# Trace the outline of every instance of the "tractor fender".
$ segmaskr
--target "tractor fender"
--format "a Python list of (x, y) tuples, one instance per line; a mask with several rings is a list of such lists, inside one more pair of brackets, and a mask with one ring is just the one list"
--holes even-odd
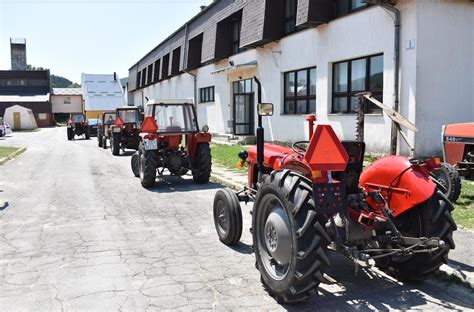
[[(428, 200), (434, 194), (436, 187), (434, 183), (430, 178), (429, 175), (418, 166), (411, 164), (408, 158), (400, 156), (389, 156), (380, 159), (368, 166), (361, 175), (359, 181), (359, 186), (368, 191), (381, 191), (381, 193), (387, 200), (390, 209), (395, 217), (408, 210)], [(375, 204), (368, 199), (368, 201), (374, 209), (378, 209)]]

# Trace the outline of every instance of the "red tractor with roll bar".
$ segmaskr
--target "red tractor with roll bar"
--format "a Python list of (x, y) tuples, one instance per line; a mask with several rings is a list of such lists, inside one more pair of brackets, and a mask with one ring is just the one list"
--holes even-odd
[(212, 165), (210, 147), (211, 136), (208, 126), (204, 126), (200, 132), (195, 107), (191, 100), (150, 100), (147, 104), (144, 121), (141, 126), (139, 137), (139, 151), (131, 158), (131, 166), (135, 176), (140, 177), (142, 187), (151, 188), (155, 182), (158, 173), (161, 177), (166, 169), (171, 175), (182, 176), (191, 170), (194, 182), (200, 184), (207, 183), (210, 178)]
[(125, 107), (121, 108), (117, 108), (115, 112), (115, 119), (114, 124), (110, 126), (111, 130), (110, 137), (110, 146), (112, 154), (116, 156), (120, 154), (120, 150), (131, 149), (138, 150), (140, 139), (139, 135), (140, 133), (141, 113), (139, 107)]
[(248, 186), (237, 192), (226, 189), (219, 190), (215, 196), (213, 209), (215, 226), (219, 238), (226, 246), (238, 243), (242, 233), (242, 215), (240, 202), (253, 203), (251, 229), (257, 268), (260, 272), (264, 288), (279, 302), (296, 302), (304, 300), (316, 290), (330, 264), (327, 254), (329, 248), (341, 253), (357, 264), (371, 260), (382, 270), (400, 280), (422, 280), (434, 274), (442, 264), (447, 262), (449, 250), (455, 247), (452, 234), (457, 228), (451, 216), (452, 204), (442, 193), (429, 173), (440, 165), (439, 160), (431, 159), (424, 162), (399, 156), (389, 156), (376, 161), (363, 171), (365, 144), (359, 141), (340, 141), (330, 125), (319, 125), (314, 129), (315, 116), (308, 116), (309, 130), (309, 141), (294, 143), (291, 148), (264, 143), (264, 130), (262, 126), (262, 116), (272, 116), (274, 105), (261, 103), (261, 82), (255, 77), (258, 88), (258, 114), (257, 145), (239, 153), (239, 157), (248, 164)]

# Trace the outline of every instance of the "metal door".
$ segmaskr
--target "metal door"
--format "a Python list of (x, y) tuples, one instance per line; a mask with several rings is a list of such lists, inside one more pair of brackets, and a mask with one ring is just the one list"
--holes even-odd
[(254, 135), (254, 116), (253, 94), (247, 93), (249, 94), (234, 94), (234, 135)]
[(21, 119), (20, 112), (14, 112), (13, 115), (13, 129), (17, 130), (20, 129), (21, 129)]

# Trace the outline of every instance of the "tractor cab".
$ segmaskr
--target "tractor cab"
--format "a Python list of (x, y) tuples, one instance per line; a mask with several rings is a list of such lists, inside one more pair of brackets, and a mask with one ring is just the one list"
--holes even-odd
[(86, 140), (90, 138), (90, 130), (88, 126), (88, 124), (83, 113), (74, 113), (72, 114), (71, 114), (67, 124), (67, 136), (68, 140), (72, 140), (77, 136), (85, 136)]
[(107, 139), (110, 139), (111, 133), (111, 127), (115, 124), (116, 116), (115, 112), (111, 111), (107, 112), (103, 112), (101, 116), (99, 117), (98, 118), (98, 132), (97, 136), (98, 142), (98, 146), (105, 149), (107, 148)]
[[(115, 112), (114, 123), (109, 127), (111, 128), (110, 141), (111, 150), (113, 155), (120, 155), (120, 150), (131, 149), (138, 150), (140, 127), (140, 109), (137, 107), (126, 107), (122, 108), (117, 108)], [(110, 122), (112, 119), (110, 117)]]

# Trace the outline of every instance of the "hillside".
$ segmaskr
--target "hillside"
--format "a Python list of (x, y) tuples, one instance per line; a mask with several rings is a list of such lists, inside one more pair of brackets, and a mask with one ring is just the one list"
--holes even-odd
[[(54, 88), (77, 88), (81, 87), (81, 85), (73, 82), (68, 79), (64, 77), (51, 74), (50, 78), (51, 80), (51, 87)], [(38, 70), (48, 70), (48, 69), (41, 67), (35, 67), (31, 65), (27, 65), (27, 70), (33, 70), (31, 71)]]

